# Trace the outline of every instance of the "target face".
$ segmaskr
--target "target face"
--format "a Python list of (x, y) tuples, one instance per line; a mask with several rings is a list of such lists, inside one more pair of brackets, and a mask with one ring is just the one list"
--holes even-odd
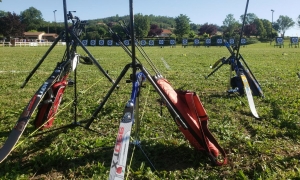
[(163, 45), (164, 44), (164, 40), (159, 40), (159, 45)]
[(188, 40), (187, 39), (183, 39), (182, 42), (183, 45), (187, 45), (188, 44)]
[(85, 46), (87, 46), (88, 42), (88, 40), (82, 40), (82, 44)]
[(104, 40), (99, 40), (99, 45), (102, 46), (104, 45)]
[(129, 46), (129, 40), (124, 40), (124, 45)]
[(232, 44), (234, 44), (234, 39), (229, 39), (229, 43)]
[(242, 38), (244, 39), (241, 39), (241, 44), (246, 44), (246, 39)]
[(96, 40), (91, 40), (90, 43), (90, 45), (95, 46), (96, 44)]
[(107, 44), (108, 46), (112, 46), (113, 42), (113, 40), (107, 40)]
[(207, 44), (211, 44), (211, 39), (206, 39), (205, 42)]
[(222, 44), (222, 39), (217, 39), (217, 44)]
[(279, 37), (277, 37), (276, 41), (277, 39), (277, 43), (282, 43), (283, 42), (283, 38)]
[(170, 44), (173, 45), (175, 44), (175, 40), (170, 40)]
[(298, 43), (298, 37), (292, 37), (291, 40), (292, 43)]
[(141, 40), (141, 42), (140, 42), (142, 46), (145, 46), (146, 44), (146, 40)]
[(149, 44), (150, 46), (154, 46), (154, 40), (149, 40)]
[(199, 45), (200, 44), (200, 40), (198, 39), (194, 39), (194, 43), (195, 45)]

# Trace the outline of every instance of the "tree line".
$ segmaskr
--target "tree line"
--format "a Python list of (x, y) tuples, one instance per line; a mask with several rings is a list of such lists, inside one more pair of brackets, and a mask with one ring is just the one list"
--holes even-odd
[[(179, 40), (183, 38), (208, 37), (219, 35), (225, 38), (235, 38), (240, 34), (241, 28), (241, 23), (245, 18), (245, 25), (243, 35), (246, 37), (254, 36), (263, 40), (269, 40), (281, 34), (283, 37), (287, 30), (297, 24), (300, 28), (300, 14), (297, 18), (296, 23), (292, 18), (282, 15), (273, 23), (266, 19), (261, 19), (253, 13), (248, 13), (244, 19), (244, 15), (240, 15), (240, 20), (236, 20), (232, 14), (228, 14), (225, 18), (221, 26), (214, 24), (195, 24), (191, 22), (188, 16), (181, 14), (175, 18), (171, 17), (150, 15), (145, 15), (138, 13), (140, 14), (135, 14), (135, 33), (138, 38), (157, 37), (161, 35), (164, 29), (170, 30), (169, 38), (176, 38)], [(22, 37), (24, 32), (35, 32), (58, 33), (64, 29), (64, 22), (51, 22), (45, 21), (42, 17), (42, 12), (32, 6), (18, 14), (12, 12), (0, 11), (0, 39), (6, 39)], [(120, 22), (129, 24), (129, 15), (120, 17), (117, 15), (111, 17), (89, 20), (86, 26), (83, 39), (101, 39), (111, 37), (108, 28), (110, 28), (121, 36), (126, 36), (120, 23)]]

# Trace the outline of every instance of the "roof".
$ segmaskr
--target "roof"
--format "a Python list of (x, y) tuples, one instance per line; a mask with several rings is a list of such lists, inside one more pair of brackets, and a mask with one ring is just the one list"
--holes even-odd
[(171, 30), (167, 29), (163, 29), (163, 32), (160, 34), (173, 34)]
[(24, 32), (25, 37), (27, 35), (34, 35), (38, 36), (39, 35), (44, 34), (44, 32)]

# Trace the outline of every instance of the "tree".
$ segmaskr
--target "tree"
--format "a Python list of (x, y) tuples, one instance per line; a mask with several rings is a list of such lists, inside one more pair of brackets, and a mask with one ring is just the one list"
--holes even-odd
[(297, 19), (297, 24), (300, 28), (300, 14)]
[(150, 27), (150, 29), (148, 33), (148, 36), (155, 36), (160, 35), (163, 31), (163, 29), (159, 28), (160, 27), (156, 24), (151, 24)]
[(1, 34), (8, 39), (10, 39), (10, 37), (16, 37), (23, 36), (24, 29), (24, 25), (21, 22), (21, 17), (15, 13), (8, 12), (7, 15), (8, 16), (4, 16), (0, 17), (0, 34)]
[(223, 22), (224, 30), (225, 34), (229, 37), (233, 37), (238, 28), (239, 24), (237, 20), (234, 18), (233, 14), (228, 14)]
[(194, 38), (196, 35), (194, 31), (190, 31), (188, 35), (189, 38)]
[(252, 35), (256, 35), (257, 33), (257, 29), (255, 24), (253, 23), (249, 24), (246, 24), (244, 28), (244, 35), (248, 37), (250, 37)]
[(295, 23), (290, 17), (286, 16), (280, 15), (278, 20), (277, 21), (277, 22), (279, 26), (279, 32), (282, 32), (283, 38), (286, 31), (287, 30), (291, 27), (293, 27)]
[(260, 36), (262, 38), (266, 37), (267, 34), (265, 29), (263, 25), (263, 23), (260, 19), (256, 18), (258, 19), (255, 19), (253, 23), (256, 25), (256, 29), (257, 31), (256, 36)]
[[(246, 14), (245, 23), (246, 25), (249, 24), (253, 23), (255, 19), (259, 18), (253, 13), (248, 13)], [(244, 15), (241, 15), (240, 18), (240, 19), (242, 23), (244, 19)]]
[(20, 13), (22, 20), (21, 20), (23, 24), (25, 24), (26, 27), (25, 28), (26, 31), (35, 30), (36, 30), (43, 25), (44, 20), (43, 20), (41, 11), (40, 11), (33, 7), (31, 7)]
[(7, 12), (0, 10), (0, 17), (7, 16), (8, 12)]
[(149, 22), (148, 16), (144, 16), (141, 14), (136, 14), (134, 17), (134, 24), (135, 32), (137, 37), (146, 37), (148, 34), (150, 27), (150, 20)]
[(175, 28), (174, 32), (178, 37), (182, 38), (185, 34), (189, 34), (190, 30), (190, 24), (189, 26), (190, 20), (186, 15), (181, 14), (175, 18)]
[(200, 28), (200, 25), (199, 24), (191, 23), (190, 26), (190, 30), (195, 31), (193, 32), (197, 33), (199, 28)]
[(265, 19), (261, 19), (262, 22), (265, 30), (266, 30), (267, 38), (271, 38), (275, 36), (271, 35), (273, 34), (273, 29), (272, 24), (269, 20)]
[(202, 24), (199, 30), (198, 28), (199, 35), (207, 34), (211, 36), (216, 34), (217, 30), (217, 26), (212, 24), (205, 23), (203, 26)]

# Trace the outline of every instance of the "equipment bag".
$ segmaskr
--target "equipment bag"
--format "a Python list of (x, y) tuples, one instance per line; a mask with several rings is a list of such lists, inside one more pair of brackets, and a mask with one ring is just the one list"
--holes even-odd
[[(166, 97), (172, 106), (179, 115), (185, 124), (187, 128), (184, 128), (178, 121), (179, 128), (189, 142), (195, 149), (200, 150), (206, 152), (209, 158), (210, 158), (214, 165), (223, 165), (227, 163), (226, 154), (217, 141), (211, 133), (208, 128), (208, 117), (206, 112), (198, 96), (195, 92), (183, 91), (175, 91), (167, 80), (163, 78), (160, 78), (156, 80), (158, 86)], [(175, 120), (174, 113), (170, 112)]]

